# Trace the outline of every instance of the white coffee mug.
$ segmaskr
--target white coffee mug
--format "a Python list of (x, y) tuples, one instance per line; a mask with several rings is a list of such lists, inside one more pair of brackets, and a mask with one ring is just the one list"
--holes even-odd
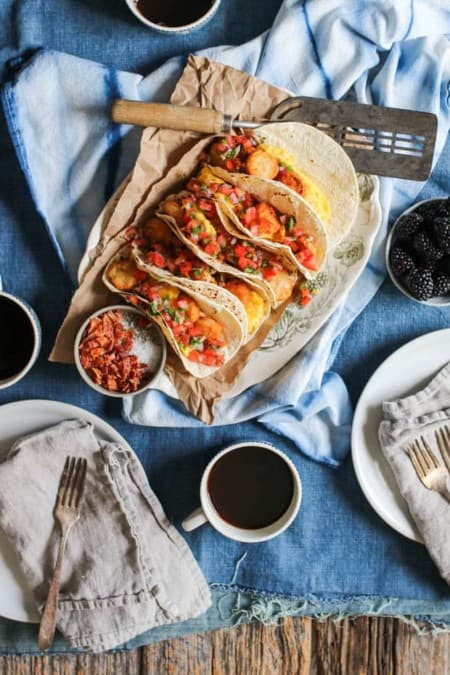
[[(285, 454), (268, 443), (247, 441), (229, 446), (216, 455), (209, 463), (203, 473), (200, 488), (200, 498), (201, 506), (190, 514), (182, 523), (184, 531), (191, 531), (208, 522), (219, 532), (230, 539), (247, 543), (257, 543), (269, 540), (277, 536), (289, 527), (295, 518), (300, 507), (302, 495), (302, 487), (300, 477), (293, 463)], [(246, 529), (234, 526), (222, 518), (214, 506), (208, 491), (208, 479), (215, 464), (226, 454), (239, 448), (248, 446), (267, 449), (280, 456), (290, 469), (293, 482), (293, 493), (291, 501), (285, 512), (274, 522), (264, 527), (253, 529)]]
[[(5, 297), (20, 307), (27, 316), (32, 327), (34, 339), (33, 349), (27, 362), (20, 371), (5, 379), (0, 379), (0, 389), (3, 389), (13, 385), (23, 378), (29, 371), (32, 367), (37, 359), (40, 351), (42, 340), (42, 333), (39, 319), (34, 311), (26, 302), (7, 292), (3, 291), (2, 287), (1, 276), (0, 279), (0, 297)], [(1, 330), (5, 330), (4, 325)]]
[(148, 18), (138, 9), (137, 0), (125, 0), (126, 3), (131, 11), (142, 23), (156, 31), (167, 34), (181, 34), (188, 33), (204, 26), (207, 22), (213, 18), (217, 11), (222, 0), (211, 0), (211, 7), (206, 12), (190, 23), (178, 26), (172, 26), (156, 23)]

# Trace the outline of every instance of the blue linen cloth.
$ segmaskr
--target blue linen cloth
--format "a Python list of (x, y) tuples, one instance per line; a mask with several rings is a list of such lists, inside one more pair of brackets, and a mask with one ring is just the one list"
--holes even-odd
[[(189, 633), (223, 627), (254, 618), (265, 621), (284, 615), (349, 616), (367, 614), (424, 618), (437, 630), (450, 627), (450, 591), (437, 573), (424, 547), (396, 534), (376, 515), (361, 493), (349, 457), (336, 472), (301, 455), (290, 440), (277, 435), (253, 421), (216, 428), (145, 428), (122, 421), (119, 402), (101, 397), (83, 384), (73, 367), (47, 362), (47, 356), (73, 292), (48, 237), (43, 236), (43, 224), (28, 193), (0, 110), (0, 224), (0, 266), (5, 289), (26, 299), (36, 310), (43, 326), (43, 349), (37, 364), (26, 378), (12, 388), (0, 391), (0, 403), (35, 398), (49, 398), (79, 405), (101, 416), (120, 431), (138, 454), (169, 518), (177, 525), (198, 503), (198, 485), (202, 470), (214, 453), (228, 444), (247, 439), (272, 442), (289, 455), (302, 476), (304, 496), (300, 513), (290, 530), (272, 541), (250, 547), (224, 539), (208, 526), (185, 536), (211, 585), (214, 599), (212, 610), (197, 620), (153, 631), (124, 646), (128, 649), (156, 640), (172, 638)], [(2, 62), (27, 48), (42, 44), (110, 64), (118, 69), (150, 71), (162, 58), (216, 42), (242, 42), (269, 25), (280, 0), (246, 0), (249, 14), (241, 13), (241, 0), (224, 0), (216, 21), (198, 33), (168, 40), (153, 36), (129, 14), (124, 2), (111, 7), (110, 0), (83, 1), (69, 0), (41, 4), (37, 13), (34, 0), (5, 0), (0, 6), (0, 38)], [(449, 325), (450, 309), (435, 309), (410, 302), (386, 280), (377, 294), (333, 348), (336, 352), (333, 369), (346, 383), (354, 404), (369, 377), (385, 358), (404, 343), (420, 335)], [(0, 620), (0, 654), (25, 653), (38, 655), (36, 626)], [(419, 199), (447, 195), (450, 182), (450, 140)], [(51, 652), (68, 652), (67, 645), (58, 637)]]
[[(449, 45), (445, 34), (450, 31), (450, 13), (437, 4), (420, 1), (369, 3), (317, 0), (313, 3), (285, 0), (270, 31), (238, 47), (219, 47), (200, 52), (212, 59), (245, 70), (297, 94), (338, 98), (346, 96), (365, 102), (432, 111), (440, 116), (435, 159), (440, 156), (448, 132), (450, 119), (448, 89), (450, 76)], [(40, 52), (3, 90), (4, 109), (13, 140), (37, 207), (44, 219), (61, 259), (73, 278), (90, 228), (104, 202), (130, 169), (137, 150), (139, 132), (110, 124), (106, 113), (110, 101), (115, 97), (166, 100), (182, 70), (184, 58), (173, 59), (145, 78), (54, 52)], [(389, 216), (395, 217), (416, 198), (423, 185), (419, 183), (381, 179), (383, 221), (368, 266), (339, 311), (281, 372), (233, 399), (225, 399), (217, 403), (215, 425), (226, 425), (255, 418), (266, 427), (291, 439), (309, 457), (337, 467), (348, 451), (352, 408), (344, 382), (331, 368), (341, 335), (375, 294), (384, 277), (383, 244)], [(201, 427), (202, 423), (186, 413), (183, 405), (153, 389), (124, 403), (125, 420), (145, 425)]]

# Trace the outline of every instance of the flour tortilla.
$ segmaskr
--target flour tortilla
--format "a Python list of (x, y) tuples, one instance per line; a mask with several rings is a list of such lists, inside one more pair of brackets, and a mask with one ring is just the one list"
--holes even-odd
[[(159, 211), (156, 215), (167, 223), (179, 239), (201, 260), (209, 265), (217, 271), (229, 274), (247, 281), (253, 285), (274, 308), (280, 304), (277, 300), (270, 283), (249, 273), (244, 272), (229, 264), (220, 262), (212, 256), (208, 255), (198, 246), (185, 236), (179, 227), (174, 218)], [(238, 238), (252, 240), (256, 244), (253, 236), (247, 237), (240, 230), (236, 228), (222, 212), (218, 210), (219, 216), (224, 227), (234, 236)], [(285, 268), (295, 283), (297, 276), (296, 268), (287, 259)], [(184, 191), (177, 194), (167, 196), (163, 201), (170, 200), (176, 200), (185, 195), (192, 195), (188, 192)], [(276, 251), (278, 255), (281, 253)]]
[[(234, 356), (244, 342), (245, 336), (242, 324), (228, 307), (221, 305), (195, 290), (181, 283), (174, 277), (170, 281), (159, 279), (148, 272), (147, 273), (159, 283), (165, 283), (178, 288), (195, 300), (204, 314), (217, 320), (222, 324), (227, 344), (224, 348), (224, 365)], [(138, 298), (140, 307), (145, 311), (146, 315), (160, 327), (166, 339), (181, 361), (187, 371), (197, 378), (207, 377), (215, 373), (219, 368), (190, 361), (182, 352), (170, 328), (161, 316), (151, 314), (148, 308), (150, 301), (146, 298), (134, 292), (120, 291), (110, 282), (107, 275), (110, 266), (119, 259), (129, 258), (131, 254), (131, 247), (126, 244), (111, 260), (106, 267), (103, 274), (103, 282), (109, 290), (126, 298), (134, 295)]]
[(340, 145), (325, 133), (309, 125), (297, 122), (288, 122), (263, 125), (252, 133), (259, 142), (281, 148), (296, 158), (294, 168), (305, 174), (317, 185), (327, 198), (330, 208), (330, 216), (328, 221), (323, 221), (331, 249), (349, 233), (356, 215), (359, 201), (359, 192), (356, 172), (349, 157)]
[(265, 201), (282, 213), (295, 218), (297, 222), (301, 223), (306, 233), (312, 237), (316, 255), (317, 269), (313, 270), (308, 269), (298, 261), (289, 246), (253, 235), (250, 230), (243, 225), (230, 206), (222, 199), (217, 200), (219, 207), (239, 230), (261, 247), (281, 255), (288, 260), (308, 279), (312, 278), (318, 274), (324, 266), (328, 249), (328, 242), (326, 232), (322, 222), (315, 212), (302, 197), (279, 182), (239, 173), (231, 173), (219, 167), (207, 167), (210, 171), (224, 181), (249, 193), (261, 201)]

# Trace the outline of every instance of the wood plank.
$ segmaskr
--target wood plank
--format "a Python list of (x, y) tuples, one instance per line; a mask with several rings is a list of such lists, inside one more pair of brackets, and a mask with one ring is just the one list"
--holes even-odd
[(307, 618), (286, 618), (278, 624), (265, 626), (257, 623), (238, 626), (233, 629), (195, 635), (154, 644), (135, 651), (101, 655), (9, 656), (0, 657), (0, 675), (426, 675), (445, 675), (450, 672), (450, 635), (418, 635), (413, 627), (395, 619), (364, 617), (335, 623), (330, 620), (322, 622)]

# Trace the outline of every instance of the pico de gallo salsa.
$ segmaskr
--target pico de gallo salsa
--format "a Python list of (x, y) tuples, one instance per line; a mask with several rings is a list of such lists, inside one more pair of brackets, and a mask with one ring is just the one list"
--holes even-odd
[(227, 343), (222, 323), (204, 313), (195, 299), (185, 293), (181, 289), (166, 283), (160, 283), (138, 268), (131, 258), (123, 257), (110, 265), (107, 271), (107, 276), (111, 284), (121, 291), (125, 291), (130, 295), (124, 296), (131, 305), (142, 307), (142, 297), (147, 300), (146, 309), (151, 315), (161, 317), (170, 330), (182, 354), (191, 361), (208, 366), (219, 367), (224, 364)]
[(274, 156), (261, 147), (259, 142), (254, 136), (234, 135), (228, 135), (213, 142), (209, 148), (199, 156), (200, 161), (204, 161), (214, 166), (219, 166), (231, 172), (241, 172), (256, 176), (278, 181), (302, 195), (304, 191), (304, 185), (300, 177), (290, 165)]
[(136, 234), (133, 242), (139, 249), (139, 255), (142, 255), (145, 261), (161, 269), (165, 269), (178, 277), (215, 284), (229, 291), (240, 300), (246, 312), (249, 332), (253, 333), (261, 324), (265, 317), (265, 302), (260, 293), (243, 280), (226, 273), (221, 273), (215, 270), (195, 256), (171, 231), (167, 224), (157, 217), (151, 217)]
[(216, 177), (205, 168), (200, 171), (199, 178), (191, 179), (188, 184), (189, 189), (201, 195), (207, 193), (214, 196), (228, 205), (242, 224), (252, 235), (282, 244), (289, 247), (300, 264), (312, 271), (317, 270), (317, 264), (312, 237), (308, 235), (292, 215), (283, 214), (267, 202), (258, 200), (249, 193), (235, 186), (227, 184), (221, 179)]
[[(285, 268), (281, 260), (277, 255), (262, 249), (250, 241), (239, 239), (228, 232), (222, 224), (217, 213), (216, 205), (213, 198), (214, 192), (207, 186), (196, 179), (191, 179), (187, 185), (188, 191), (182, 193), (165, 201), (161, 206), (161, 211), (174, 218), (184, 235), (209, 256), (257, 278), (263, 279), (279, 290), (275, 293), (277, 300), (282, 301), (291, 295), (295, 281), (291, 277)], [(275, 281), (283, 279), (283, 283), (278, 285)]]

